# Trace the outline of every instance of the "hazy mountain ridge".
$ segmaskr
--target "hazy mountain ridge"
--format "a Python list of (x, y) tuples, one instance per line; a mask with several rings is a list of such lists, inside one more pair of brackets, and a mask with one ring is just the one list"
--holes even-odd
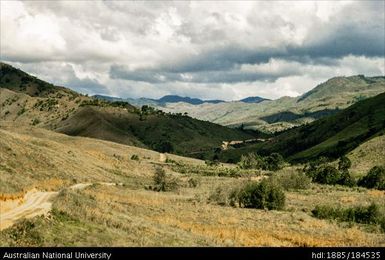
[(213, 100), (205, 100), (197, 98), (185, 97), (180, 96), (176, 95), (167, 95), (162, 97), (158, 99), (142, 98), (125, 98), (113, 97), (102, 95), (94, 95), (93, 97), (104, 100), (113, 101), (118, 101), (129, 102), (129, 103), (139, 107), (143, 105), (159, 106), (161, 107), (166, 106), (169, 104), (180, 103), (184, 103), (192, 105), (215, 104), (233, 102), (254, 103), (258, 103), (264, 101), (268, 101), (269, 99), (262, 98), (257, 96), (253, 97), (249, 97), (236, 101), (226, 101), (217, 99)]
[[(379, 94), (385, 92), (385, 76), (371, 77), (359, 76), (341, 77), (335, 77), (319, 85), (313, 89), (299, 97), (284, 97), (274, 100), (268, 102), (264, 101), (256, 104), (247, 104), (240, 102), (232, 102), (216, 104), (205, 104), (193, 106), (188, 104), (167, 104), (164, 110), (170, 112), (188, 112), (190, 116), (220, 124), (230, 126), (238, 126), (243, 125), (250, 128), (269, 131), (281, 130), (300, 125), (304, 123), (313, 121), (325, 115), (331, 114), (347, 107), (359, 101)], [(272, 124), (270, 120), (264, 120), (273, 117), (281, 117), (283, 121), (276, 121)], [(286, 117), (287, 114), (294, 114), (294, 117)]]

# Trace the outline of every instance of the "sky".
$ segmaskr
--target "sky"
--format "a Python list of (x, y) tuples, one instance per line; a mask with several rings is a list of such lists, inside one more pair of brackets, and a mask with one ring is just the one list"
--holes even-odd
[(136, 98), (140, 97), (157, 98), (170, 94), (208, 99), (235, 100), (250, 96), (259, 96), (274, 99), (284, 96), (298, 96), (332, 77), (357, 75), (376, 76), (385, 75), (385, 1), (212, 1), (67, 1), (5, 1), (1, 0), (1, 60), (47, 81), (84, 93)]

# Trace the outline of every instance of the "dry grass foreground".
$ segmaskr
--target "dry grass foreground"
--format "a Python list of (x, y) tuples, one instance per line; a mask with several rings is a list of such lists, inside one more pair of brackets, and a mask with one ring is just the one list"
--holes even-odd
[[(0, 232), (0, 246), (253, 246), (385, 246), (385, 235), (373, 227), (358, 224), (340, 223), (312, 218), (310, 211), (318, 204), (343, 205), (343, 206), (366, 205), (372, 202), (383, 204), (385, 197), (384, 192), (350, 188), (314, 185), (308, 190), (287, 193), (287, 203), (284, 211), (268, 211), (227, 207), (209, 203), (207, 199), (213, 190), (219, 185), (232, 185), (243, 180), (239, 178), (199, 176), (201, 185), (193, 189), (187, 186), (188, 173), (182, 175), (171, 171), (165, 163), (159, 163), (160, 153), (93, 139), (67, 136), (36, 128), (13, 128), (1, 127), (0, 193), (12, 194), (35, 187), (47, 190), (59, 190), (59, 187), (82, 182), (122, 182), (123, 186), (113, 186), (93, 185), (81, 190), (62, 190), (53, 200), (51, 214), (20, 221), (15, 225)], [(146, 190), (145, 186), (151, 184), (154, 167), (159, 165), (179, 179), (181, 187), (179, 191), (162, 193)], [(168, 155), (171, 159), (191, 164), (204, 164), (200, 161)], [(139, 155), (139, 161), (129, 159), (135, 154)], [(49, 179), (58, 180), (50, 184)]]

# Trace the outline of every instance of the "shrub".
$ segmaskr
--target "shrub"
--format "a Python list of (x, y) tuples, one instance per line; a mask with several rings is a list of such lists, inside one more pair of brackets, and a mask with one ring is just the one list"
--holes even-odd
[(375, 166), (369, 171), (367, 175), (363, 177), (358, 181), (358, 185), (361, 186), (368, 188), (372, 188), (381, 190), (385, 190), (385, 168), (381, 166)]
[(307, 189), (309, 188), (311, 183), (311, 179), (301, 172), (291, 172), (291, 173), (275, 175), (271, 179), (276, 182), (286, 190), (292, 190)]
[(35, 118), (34, 120), (33, 118), (32, 125), (36, 125), (40, 123), (40, 120), (37, 118)]
[(317, 218), (324, 219), (335, 219), (339, 221), (353, 222), (357, 223), (370, 224), (380, 224), (382, 228), (382, 224), (385, 219), (379, 208), (379, 206), (373, 203), (368, 206), (358, 206), (347, 208), (340, 208), (328, 206), (316, 206), (312, 211), (313, 216)]
[(283, 208), (285, 204), (285, 195), (283, 191), (282, 187), (269, 180), (263, 180), (259, 183), (253, 182), (249, 183), (244, 186), (239, 193), (239, 205), (246, 208), (254, 208), (274, 210), (279, 210)]
[(246, 155), (242, 155), (238, 165), (241, 169), (258, 169), (276, 171), (282, 168), (284, 163), (284, 159), (281, 155), (277, 153), (273, 153), (267, 157), (263, 157), (257, 154), (251, 153), (250, 153)]
[(229, 191), (228, 187), (218, 186), (220, 187), (215, 188), (215, 189), (210, 195), (208, 199), (209, 202), (214, 202), (220, 205), (224, 206), (230, 204), (228, 200), (229, 198)]
[(193, 178), (193, 177), (189, 179), (188, 182), (188, 186), (191, 188), (195, 188), (199, 186), (200, 184), (200, 180), (196, 178)]
[(218, 166), (220, 164), (218, 160), (212, 160), (214, 161), (208, 160), (206, 160), (205, 163), (207, 166)]
[(155, 191), (173, 191), (178, 189), (179, 187), (177, 180), (166, 175), (166, 172), (161, 168), (156, 168), (155, 171), (153, 179), (154, 183), (154, 187), (152, 189)]
[(259, 169), (264, 168), (264, 162), (262, 159), (262, 157), (257, 154), (249, 153), (250, 154), (242, 155), (238, 164), (238, 166), (242, 169)]
[(171, 142), (163, 140), (161, 141), (153, 144), (153, 149), (159, 152), (164, 153), (170, 153), (174, 151), (174, 148)]
[(338, 170), (332, 166), (328, 165), (328, 166), (323, 167), (317, 171), (314, 177), (313, 181), (323, 184), (336, 184), (340, 179), (340, 174)]
[(24, 106), (22, 109), (18, 111), (17, 115), (19, 116), (26, 112), (26, 110)]
[(139, 160), (139, 156), (136, 154), (135, 154), (131, 156), (131, 160), (135, 160), (138, 161)]
[(284, 159), (283, 158), (279, 153), (273, 153), (268, 156), (264, 158), (266, 170), (276, 171), (282, 169), (284, 163)]
[(355, 182), (353, 178), (352, 178), (347, 170), (341, 171), (338, 170), (334, 167), (330, 165), (323, 165), (319, 167), (317, 167), (311, 166), (307, 168), (305, 168), (305, 172), (308, 177), (312, 179), (314, 182), (322, 184), (328, 184), (333, 185), (337, 184), (349, 186), (354, 186)]
[(344, 156), (343, 156), (341, 157), (340, 158), (338, 164), (338, 170), (341, 171), (348, 171), (348, 170), (351, 166), (351, 161), (348, 157)]

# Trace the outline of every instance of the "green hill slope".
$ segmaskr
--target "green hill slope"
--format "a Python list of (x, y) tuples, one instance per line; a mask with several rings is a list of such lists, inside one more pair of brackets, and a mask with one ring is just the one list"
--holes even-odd
[(195, 119), (181, 115), (166, 114), (159, 111), (148, 112), (144, 114), (139, 111), (135, 113), (107, 107), (88, 106), (78, 110), (74, 115), (66, 120), (59, 123), (56, 131), (70, 135), (75, 135), (91, 137), (127, 144), (132, 144), (143, 147), (149, 147), (155, 150), (165, 152), (173, 152), (184, 155), (197, 156), (203, 152), (211, 151), (221, 146), (223, 140), (244, 140), (253, 136), (239, 130), (228, 128), (208, 122)]
[(292, 161), (301, 161), (314, 159), (320, 156), (335, 158), (352, 150), (360, 144), (384, 132), (385, 126), (385, 92), (374, 97), (361, 101), (334, 115), (328, 116), (306, 125), (288, 130), (266, 142), (238, 149), (226, 151), (222, 156), (223, 159), (238, 159), (240, 154), (252, 151), (267, 154), (274, 152), (278, 152)]

